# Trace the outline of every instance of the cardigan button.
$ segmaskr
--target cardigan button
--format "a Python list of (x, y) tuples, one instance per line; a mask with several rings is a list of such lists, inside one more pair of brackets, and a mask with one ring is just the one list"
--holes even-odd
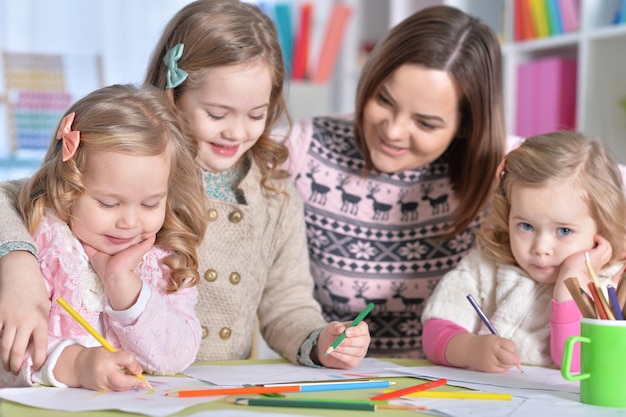
[(231, 334), (232, 333), (230, 328), (226, 327), (224, 327), (219, 331), (219, 335), (222, 340), (226, 340), (230, 338)]
[(218, 219), (219, 215), (218, 211), (215, 209), (212, 208), (208, 210), (208, 220), (212, 222), (212, 221), (216, 221)]
[(203, 325), (204, 326), (201, 326), (202, 333), (201, 335), (202, 339), (206, 339), (208, 337), (209, 331), (207, 327)]
[(204, 274), (204, 279), (209, 282), (213, 282), (217, 279), (218, 275), (217, 271), (213, 269), (208, 269)]
[(229, 277), (229, 282), (230, 280), (231, 284), (236, 285), (240, 283), (241, 279), (241, 277), (239, 273), (237, 272), (232, 272)]
[(241, 212), (239, 211), (233, 211), (233, 212), (229, 214), (229, 218), (230, 222), (235, 224), (240, 222), (241, 221), (243, 216)]

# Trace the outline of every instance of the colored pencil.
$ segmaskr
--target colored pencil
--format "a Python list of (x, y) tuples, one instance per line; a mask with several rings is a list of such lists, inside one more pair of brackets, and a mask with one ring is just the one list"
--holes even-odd
[(620, 304), (618, 300), (616, 290), (612, 285), (607, 285), (607, 291), (609, 298), (610, 306), (615, 316), (615, 320), (624, 320), (624, 317), (622, 313)]
[(291, 386), (275, 387), (260, 387), (256, 386), (252, 387), (238, 387), (222, 388), (218, 387), (209, 389), (198, 389), (174, 391), (166, 393), (165, 396), (180, 397), (189, 397), (212, 396), (235, 395), (262, 394), (269, 393), (300, 392), (300, 387), (296, 385)]
[(332, 384), (351, 384), (357, 382), (373, 382), (373, 379), (348, 379), (346, 380), (322, 380), (307, 382), (278, 383), (270, 384), (256, 384), (251, 386), (275, 387), (288, 386), (294, 385), (305, 386), (309, 385)]
[[(91, 335), (101, 344), (103, 348), (110, 352), (115, 352), (118, 350), (110, 344), (98, 331), (94, 328), (70, 305), (61, 297), (57, 297), (56, 301), (71, 316)], [(140, 374), (132, 374), (136, 377), (143, 380), (146, 383), (150, 390), (154, 391), (154, 389), (144, 375)]]
[(585, 252), (585, 262), (587, 269), (592, 281), (592, 283), (595, 288), (595, 292), (592, 292), (592, 295), (602, 307), (606, 316), (607, 317), (603, 319), (615, 320), (615, 317), (609, 306), (608, 302), (604, 296), (598, 281), (595, 273), (591, 265), (589, 254), (588, 252)]
[[(569, 277), (564, 282), (570, 294), (575, 302), (583, 317), (588, 318), (596, 318), (595, 309), (591, 300), (589, 300), (586, 294), (582, 289), (578, 280), (576, 277)], [(591, 306), (588, 304), (591, 303)]]
[(370, 401), (384, 401), (396, 398), (416, 392), (421, 391), (440, 386), (447, 384), (447, 380), (445, 378), (436, 380), (405, 388), (374, 396), (370, 398)]
[[(493, 335), (501, 337), (482, 309), (470, 293), (466, 297), (483, 322), (487, 327)], [(515, 365), (519, 371), (523, 373), (523, 369), (519, 363)]]
[(597, 287), (595, 286), (593, 282), (589, 282), (588, 285), (589, 290), (594, 301), (595, 306), (598, 313), (598, 318), (601, 319), (607, 320), (608, 318), (607, 313), (599, 299)]
[[(348, 327), (353, 327), (358, 325), (369, 313), (375, 306), (373, 303), (369, 303), (365, 308), (351, 323)], [(336, 338), (329, 348), (325, 352), (324, 356), (326, 356), (339, 346), (339, 345), (346, 337), (345, 330), (340, 336)]]
[(301, 399), (280, 399), (258, 398), (238, 398), (230, 402), (238, 405), (251, 406), (262, 406), (277, 407), (300, 408), (323, 409), (374, 411), (381, 409), (414, 410), (424, 410), (428, 408), (423, 406), (403, 405), (373, 404), (365, 401), (361, 402), (334, 401), (330, 400), (325, 401)]
[(622, 309), (622, 312), (626, 317), (626, 271), (624, 272), (623, 272), (619, 282), (617, 286), (616, 292), (618, 301)]
[(448, 392), (440, 391), (422, 391), (406, 395), (410, 397), (444, 399), (462, 399), (485, 400), (512, 400), (512, 394), (500, 393), (491, 393), (468, 391), (467, 392), (461, 391)]
[(310, 392), (329, 391), (378, 388), (387, 388), (393, 384), (389, 381), (383, 380), (377, 381), (355, 381), (352, 383), (330, 383), (310, 385), (295, 385), (273, 386), (219, 387), (207, 389), (203, 389), (183, 390), (166, 393), (166, 396), (188, 397), (209, 396), (234, 395), (260, 394), (271, 393), (296, 392)]

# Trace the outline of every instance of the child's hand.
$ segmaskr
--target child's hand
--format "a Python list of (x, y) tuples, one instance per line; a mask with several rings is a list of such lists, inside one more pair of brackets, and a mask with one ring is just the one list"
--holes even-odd
[(62, 356), (65, 354), (65, 350), (72, 349), (74, 353), (68, 351), (68, 355), (75, 355), (75, 361), (70, 365), (72, 370), (59, 370), (59, 366), (68, 366), (68, 361), (58, 362), (54, 371), (55, 375), (66, 375), (66, 380), (58, 379), (70, 386), (75, 386), (98, 391), (126, 391), (135, 388), (148, 389), (143, 380), (134, 375), (143, 373), (132, 352), (124, 351), (110, 352), (101, 347), (87, 348), (75, 344), (65, 349)]
[(594, 237), (594, 247), (587, 251), (582, 251), (569, 256), (562, 264), (559, 270), (559, 275), (555, 284), (554, 295), (554, 299), (559, 302), (570, 301), (572, 298), (564, 283), (567, 278), (573, 277), (577, 278), (582, 288), (586, 289), (588, 284), (591, 280), (586, 264), (585, 252), (589, 252), (590, 263), (596, 275), (606, 263), (611, 259), (612, 253), (612, 247), (610, 243), (599, 234)]
[(156, 236), (152, 237), (115, 254), (111, 255), (101, 252), (83, 242), (83, 246), (93, 268), (102, 281), (104, 285), (111, 307), (115, 310), (125, 310), (134, 304), (141, 288), (141, 279), (133, 272), (142, 260), (144, 255), (151, 249), (155, 242)]
[(120, 271), (134, 270), (141, 261), (143, 257), (152, 247), (157, 236), (153, 236), (147, 239), (113, 255), (109, 255), (94, 248), (84, 243), (83, 246), (93, 268), (100, 278), (104, 279)]
[[(350, 322), (341, 323), (335, 321), (328, 324), (322, 331), (319, 336), (316, 346), (313, 348), (317, 350), (317, 357), (319, 361), (323, 366), (331, 368), (348, 369), (358, 366), (367, 353), (370, 342), (370, 338), (368, 326), (366, 322), (362, 322), (353, 327), (348, 327)], [(324, 355), (326, 351), (334, 341), (345, 330), (347, 335), (342, 342), (328, 355)]]
[(454, 366), (485, 372), (498, 373), (505, 372), (512, 367), (520, 364), (520, 360), (516, 352), (514, 341), (493, 335), (477, 335), (470, 333), (462, 333), (453, 337), (448, 344), (446, 348), (446, 358), (448, 362)]

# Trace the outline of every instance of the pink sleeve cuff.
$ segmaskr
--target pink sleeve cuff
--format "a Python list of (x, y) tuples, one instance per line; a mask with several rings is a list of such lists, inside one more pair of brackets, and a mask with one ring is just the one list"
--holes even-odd
[(461, 333), (469, 333), (466, 329), (449, 320), (437, 319), (428, 319), (424, 324), (422, 338), (423, 350), (426, 356), (431, 362), (447, 366), (453, 366), (445, 359), (445, 353), (447, 345), (451, 338)]
[[(552, 301), (551, 324), (551, 335), (550, 339), (551, 345), (551, 356), (554, 364), (560, 368), (562, 363), (565, 342), (568, 337), (580, 334), (580, 320), (582, 316), (574, 301), (572, 300), (560, 303), (553, 299)], [(578, 372), (580, 368), (580, 350), (579, 343), (575, 343), (572, 353), (571, 372)]]

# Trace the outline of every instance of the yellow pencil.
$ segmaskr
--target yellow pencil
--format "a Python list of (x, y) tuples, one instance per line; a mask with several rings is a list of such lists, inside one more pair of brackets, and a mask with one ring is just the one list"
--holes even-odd
[[(101, 344), (103, 348), (110, 352), (115, 352), (118, 350), (110, 344), (98, 331), (94, 328), (70, 305), (61, 297), (58, 297), (56, 300), (78, 323)], [(134, 374), (136, 377), (141, 379), (146, 382), (147, 386), (152, 390), (154, 390), (149, 382), (144, 375), (140, 374)]]
[(409, 394), (405, 397), (433, 398), (446, 399), (464, 399), (487, 400), (512, 400), (512, 394), (500, 393), (491, 393), (468, 391), (467, 392), (461, 391), (450, 392), (440, 391), (422, 391)]

